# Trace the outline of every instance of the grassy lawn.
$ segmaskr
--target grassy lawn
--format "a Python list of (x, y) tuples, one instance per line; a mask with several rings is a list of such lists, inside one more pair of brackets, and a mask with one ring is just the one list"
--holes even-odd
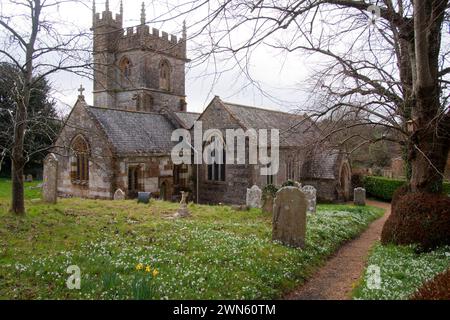
[[(57, 205), (48, 205), (31, 199), (40, 197), (36, 189), (27, 189), (27, 215), (21, 219), (8, 213), (10, 185), (6, 180), (0, 180), (0, 298), (7, 299), (171, 299), (260, 299), (276, 298), (304, 281), (315, 270), (344, 242), (354, 237), (366, 228), (368, 224), (382, 214), (381, 209), (336, 205), (320, 205), (317, 214), (308, 216), (306, 249), (300, 250), (286, 247), (271, 241), (271, 216), (256, 209), (243, 212), (235, 211), (227, 206), (188, 205), (193, 217), (180, 220), (168, 219), (178, 208), (177, 204), (153, 200), (149, 205), (139, 204), (132, 200), (114, 201), (72, 199), (60, 199)], [(78, 265), (81, 271), (81, 290), (67, 290), (66, 281), (69, 276), (66, 270), (69, 265)], [(135, 270), (141, 262), (143, 270)], [(146, 266), (150, 266), (150, 272), (145, 271)]]
[(378, 243), (373, 247), (368, 261), (368, 265), (374, 265), (380, 267), (381, 285), (379, 289), (373, 288), (368, 284), (368, 272), (366, 271), (360, 284), (355, 290), (353, 294), (355, 299), (387, 299), (394, 300), (407, 299), (428, 280), (432, 279), (438, 274), (450, 268), (450, 247), (442, 247), (432, 252), (416, 254), (413, 246), (397, 246), (393, 245), (383, 246)]

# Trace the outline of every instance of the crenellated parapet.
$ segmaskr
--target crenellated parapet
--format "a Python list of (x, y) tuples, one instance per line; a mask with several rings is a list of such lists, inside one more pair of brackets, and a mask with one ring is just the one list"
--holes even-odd
[(137, 49), (144, 50), (154, 51), (176, 57), (182, 59), (186, 59), (186, 42), (184, 38), (179, 38), (172, 34), (153, 28), (150, 30), (149, 26), (145, 25), (141, 25), (136, 27), (129, 27), (125, 29), (118, 41), (117, 51), (121, 51)]
[(122, 29), (123, 19), (123, 15), (121, 14), (116, 14), (113, 18), (113, 13), (110, 11), (104, 11), (100, 14), (101, 13), (95, 13), (93, 19), (93, 28), (108, 27), (114, 27), (118, 29)]

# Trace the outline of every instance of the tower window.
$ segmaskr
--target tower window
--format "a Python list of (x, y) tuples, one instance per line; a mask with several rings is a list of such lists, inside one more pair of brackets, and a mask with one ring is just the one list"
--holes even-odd
[(170, 91), (170, 65), (168, 61), (166, 60), (162, 60), (160, 64), (160, 89)]
[(127, 57), (123, 57), (120, 61), (119, 66), (121, 72), (122, 80), (124, 80), (130, 77), (131, 75), (131, 62)]

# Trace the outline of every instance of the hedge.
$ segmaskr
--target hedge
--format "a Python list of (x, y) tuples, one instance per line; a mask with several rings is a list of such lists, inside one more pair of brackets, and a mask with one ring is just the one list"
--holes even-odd
[[(395, 190), (406, 183), (406, 180), (398, 179), (392, 179), (383, 177), (373, 176), (367, 176), (363, 178), (364, 186), (368, 195), (383, 200), (388, 201), (392, 201), (392, 196)], [(443, 184), (444, 194), (450, 194), (450, 183), (446, 182)]]

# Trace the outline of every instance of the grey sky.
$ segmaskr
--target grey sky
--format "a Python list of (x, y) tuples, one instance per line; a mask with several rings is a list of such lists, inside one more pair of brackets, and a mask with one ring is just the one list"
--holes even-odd
[[(214, 95), (219, 95), (223, 100), (244, 104), (289, 110), (302, 101), (304, 94), (298, 89), (308, 73), (308, 67), (305, 59), (298, 54), (280, 55), (279, 51), (272, 51), (263, 46), (256, 50), (248, 64), (252, 76), (262, 87), (264, 94), (257, 88), (249, 83), (245, 76), (239, 75), (239, 70), (236, 69), (221, 75), (219, 79), (215, 81), (216, 74), (212, 65), (203, 64), (193, 67), (187, 64), (186, 91), (189, 111), (201, 112)], [(77, 89), (81, 83), (86, 88), (85, 95), (88, 103), (92, 103), (92, 84), (90, 80), (69, 73), (59, 72), (50, 78), (55, 91), (54, 97), (59, 100), (59, 107), (62, 112), (67, 113), (76, 100), (78, 93)], [(145, 2), (148, 25), (155, 27), (173, 34), (180, 36), (183, 17), (163, 22), (154, 22), (152, 21), (166, 19), (168, 14), (176, 14), (169, 9), (165, 1), (156, 1), (146, 0)], [(87, 30), (91, 27), (92, 15), (89, 2), (89, 7), (80, 4), (76, 6), (62, 6), (59, 13), (63, 18), (74, 22), (81, 28)], [(124, 0), (124, 27), (133, 26), (139, 23), (142, 0)], [(202, 39), (193, 39), (188, 42), (188, 57), (192, 56), (192, 50)], [(189, 26), (200, 18), (200, 12), (195, 12), (196, 16), (187, 16), (188, 34), (189, 38)], [(110, 8), (113, 13), (119, 13), (119, 0), (110, 0)], [(97, 12), (103, 11), (105, 7), (105, 1), (96, 1)], [(218, 69), (225, 70), (229, 65), (219, 61)], [(280, 103), (266, 96), (269, 95), (286, 102)], [(176, 1), (168, 1), (172, 6), (176, 6)]]

